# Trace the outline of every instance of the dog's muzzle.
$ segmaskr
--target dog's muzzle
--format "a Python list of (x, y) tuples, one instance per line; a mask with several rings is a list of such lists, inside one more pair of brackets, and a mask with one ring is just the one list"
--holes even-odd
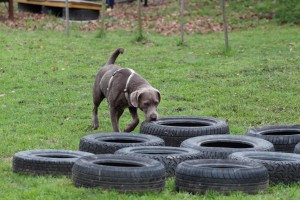
[(153, 113), (153, 114), (150, 115), (149, 121), (156, 121), (158, 117), (158, 115)]

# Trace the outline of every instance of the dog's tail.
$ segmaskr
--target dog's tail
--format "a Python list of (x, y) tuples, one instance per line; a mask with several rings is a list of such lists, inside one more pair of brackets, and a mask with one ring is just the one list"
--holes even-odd
[(122, 54), (124, 51), (124, 49), (122, 48), (118, 48), (111, 56), (107, 62), (106, 64), (114, 64), (115, 62), (115, 61), (120, 53)]

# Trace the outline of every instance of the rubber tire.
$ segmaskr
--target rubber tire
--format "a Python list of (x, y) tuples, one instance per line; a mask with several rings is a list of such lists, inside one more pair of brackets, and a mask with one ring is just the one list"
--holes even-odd
[[(274, 151), (273, 144), (265, 140), (258, 138), (248, 136), (234, 135), (210, 135), (208, 136), (201, 136), (188, 139), (184, 141), (181, 145), (181, 147), (192, 148), (198, 150), (204, 154), (204, 158), (211, 159), (227, 159), (228, 155), (235, 152), (244, 151)], [(206, 145), (210, 143), (214, 145), (208, 146)], [(234, 147), (235, 144), (238, 147)]]
[(175, 176), (175, 170), (178, 164), (186, 160), (199, 159), (203, 158), (203, 154), (200, 152), (196, 150), (188, 148), (171, 147), (161, 146), (146, 146), (144, 147), (130, 147), (121, 149), (115, 152), (115, 154), (119, 154), (128, 155), (139, 157), (144, 157), (154, 159), (159, 161), (165, 166), (166, 170), (166, 176), (169, 177)]
[(42, 6), (40, 5), (35, 5), (23, 3), (18, 3), (18, 10), (22, 12), (26, 12), (37, 13), (41, 13), (42, 9)]
[[(141, 124), (140, 131), (142, 133), (153, 135), (157, 136), (164, 139), (166, 146), (170, 146), (179, 147), (182, 142), (187, 139), (193, 137), (205, 135), (224, 134), (229, 134), (229, 129), (228, 125), (225, 121), (218, 119), (210, 117), (163, 117), (156, 121), (151, 121), (149, 122), (145, 121)], [(185, 124), (181, 127), (180, 124)], [(189, 125), (191, 126), (186, 126), (186, 124)], [(177, 124), (178, 126), (173, 126)]]
[[(84, 21), (95, 20), (99, 19), (99, 14), (101, 13), (97, 10), (85, 9), (74, 8), (70, 8), (69, 11), (69, 19), (71, 20), (80, 21)], [(66, 19), (65, 13), (65, 9), (63, 9), (63, 18)]]
[(176, 189), (180, 191), (184, 191), (194, 193), (198, 193), (202, 194), (209, 190), (213, 190), (221, 193), (228, 194), (231, 192), (238, 191), (253, 194), (265, 189), (268, 187), (269, 182), (267, 169), (261, 164), (244, 162), (236, 161), (232, 160), (216, 159), (205, 159), (203, 160), (197, 160), (185, 161), (179, 164), (176, 170), (176, 177), (175, 179)]
[[(90, 152), (96, 154), (108, 154), (113, 153), (121, 148), (139, 146), (164, 146), (164, 142), (161, 138), (150, 135), (143, 134), (127, 133), (95, 133), (97, 134), (92, 134), (85, 136), (80, 139), (79, 149), (82, 151)], [(123, 140), (124, 142), (118, 141), (119, 140)]]
[(79, 158), (86, 156), (94, 155), (86, 152), (79, 151), (63, 150), (49, 149), (44, 150), (33, 150), (21, 151), (13, 155), (13, 165), (12, 170), (16, 173), (28, 174), (37, 175), (62, 175), (71, 176), (72, 172), (72, 167), (75, 161)]
[(294, 151), (295, 154), (300, 154), (300, 143), (299, 143), (295, 146)]
[(276, 152), (237, 152), (229, 155), (229, 159), (237, 160), (245, 162), (254, 162), (262, 164), (267, 168), (269, 175), (270, 183), (277, 184), (282, 183), (287, 184), (294, 183), (300, 181), (300, 155), (288, 153)]
[[(300, 125), (273, 125), (271, 126), (265, 126), (253, 128), (246, 132), (245, 135), (262, 138), (269, 141), (274, 144), (275, 151), (292, 153), (293, 152), (296, 145), (296, 144), (300, 142)], [(286, 134), (283, 133), (288, 133)]]
[(63, 17), (64, 9), (59, 7), (46, 6), (42, 6), (42, 8), (41, 13), (43, 14), (52, 15), (58, 17)]
[(98, 187), (104, 189), (111, 189), (120, 192), (158, 192), (164, 189), (165, 181), (165, 169), (162, 163), (153, 159), (143, 158), (125, 155), (106, 154), (100, 155), (87, 156), (77, 160), (72, 169), (72, 178), (75, 186), (80, 187), (93, 188)]

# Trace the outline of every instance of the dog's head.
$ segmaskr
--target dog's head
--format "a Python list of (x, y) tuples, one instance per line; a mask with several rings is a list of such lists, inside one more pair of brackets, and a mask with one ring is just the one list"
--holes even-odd
[(139, 108), (144, 112), (146, 120), (149, 121), (156, 121), (158, 118), (157, 106), (159, 105), (160, 101), (160, 92), (156, 89), (152, 87), (146, 87), (148, 88), (143, 88), (135, 91), (131, 93), (130, 98), (131, 103), (134, 107)]

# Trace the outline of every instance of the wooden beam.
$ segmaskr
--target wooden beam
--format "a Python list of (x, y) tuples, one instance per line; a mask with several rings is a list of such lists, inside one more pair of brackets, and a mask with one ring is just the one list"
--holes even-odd
[[(65, 8), (65, 0), (57, 0), (53, 1), (49, 0), (14, 0), (19, 3), (20, 3), (36, 5), (40, 5), (52, 7), (56, 7)], [(101, 8), (101, 4), (92, 2), (84, 1), (79, 1), (69, 0), (69, 8), (78, 8), (82, 9), (99, 10), (100, 12)]]
[(13, 19), (14, 17), (13, 4), (13, 0), (9, 0), (9, 6), (8, 10), (9, 14), (9, 19)]

